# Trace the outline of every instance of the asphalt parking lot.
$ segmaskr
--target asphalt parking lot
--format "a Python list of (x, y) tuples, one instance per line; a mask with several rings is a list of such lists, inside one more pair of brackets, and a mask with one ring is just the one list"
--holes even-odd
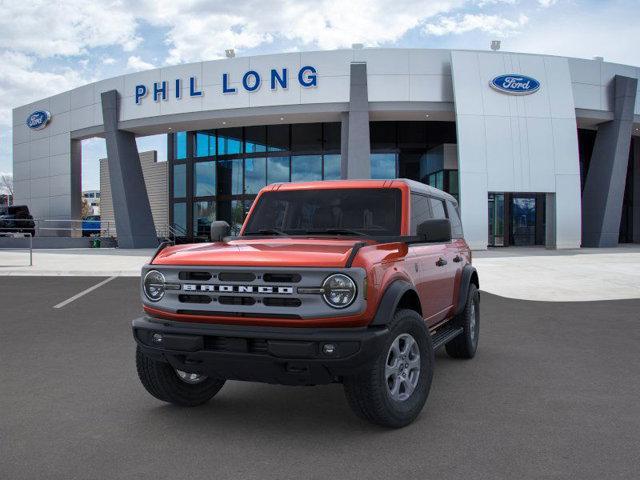
[(424, 411), (413, 425), (398, 431), (385, 430), (360, 421), (350, 412), (339, 385), (316, 387), (287, 387), (229, 382), (207, 406), (186, 410), (160, 403), (145, 392), (136, 377), (130, 320), (140, 314), (137, 278), (117, 278), (61, 308), (52, 307), (105, 279), (81, 277), (0, 277), (0, 478), (12, 479), (227, 479), (471, 478), (476, 479), (637, 478), (640, 466), (640, 300), (563, 303), (520, 301), (483, 294), (480, 345), (477, 357), (470, 361), (452, 360), (439, 351), (432, 390)]

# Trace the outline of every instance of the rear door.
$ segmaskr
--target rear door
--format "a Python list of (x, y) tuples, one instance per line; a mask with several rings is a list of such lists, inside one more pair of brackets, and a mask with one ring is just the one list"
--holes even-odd
[[(446, 311), (453, 305), (455, 292), (456, 280), (458, 272), (458, 268), (461, 263), (458, 254), (459, 249), (456, 242), (452, 238), (452, 241), (440, 244), (439, 255), (435, 268), (439, 271), (441, 278), (442, 285), (441, 289), (442, 293), (441, 304), (445, 316), (450, 312)], [(443, 200), (435, 197), (430, 197), (430, 201), (433, 218), (440, 219), (444, 219), (448, 218), (447, 209)], [(453, 227), (452, 229), (452, 237), (453, 235)]]
[[(438, 263), (442, 257), (446, 256), (446, 246), (442, 244), (422, 243), (410, 244), (410, 259), (415, 262), (414, 272), (414, 280), (421, 302), (424, 317), (430, 326), (444, 318), (450, 305), (449, 300), (449, 286), (448, 275), (443, 267), (438, 267)], [(412, 235), (416, 235), (418, 224), (434, 216), (431, 210), (430, 197), (412, 192), (411, 197), (411, 219), (410, 226)]]

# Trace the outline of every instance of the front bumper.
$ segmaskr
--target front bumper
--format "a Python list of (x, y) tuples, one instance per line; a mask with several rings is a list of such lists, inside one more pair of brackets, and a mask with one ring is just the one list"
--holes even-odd
[[(341, 328), (298, 328), (189, 324), (143, 317), (133, 320), (132, 325), (134, 338), (144, 354), (157, 360), (169, 362), (176, 369), (220, 378), (290, 385), (312, 385), (338, 382), (343, 377), (356, 374), (372, 359), (378, 355), (389, 332), (386, 327)], [(326, 345), (333, 345), (333, 352), (328, 354)]]

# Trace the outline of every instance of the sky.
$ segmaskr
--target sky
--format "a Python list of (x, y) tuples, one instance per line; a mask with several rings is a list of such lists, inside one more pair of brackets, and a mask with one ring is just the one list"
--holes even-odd
[[(601, 55), (607, 61), (640, 66), (640, 5), (638, 0), (368, 0), (224, 0), (140, 0), (131, 2), (120, 0), (0, 0), (0, 173), (12, 173), (12, 108), (102, 79), (161, 66), (223, 58), (225, 49), (234, 48), (238, 56), (305, 50), (326, 50), (349, 47), (354, 43), (362, 43), (367, 47), (488, 49), (491, 39), (501, 39), (503, 51), (541, 53), (588, 58)], [(83, 141), (83, 189), (98, 188), (98, 159), (106, 156), (103, 139)], [(160, 159), (166, 158), (166, 138), (157, 136), (139, 139), (140, 150), (158, 149)]]

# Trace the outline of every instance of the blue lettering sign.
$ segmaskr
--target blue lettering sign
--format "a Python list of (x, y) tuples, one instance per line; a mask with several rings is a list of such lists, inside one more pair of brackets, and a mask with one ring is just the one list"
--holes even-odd
[(271, 90), (276, 90), (276, 81), (283, 89), (287, 89), (287, 68), (282, 68), (282, 75), (280, 75), (276, 69), (271, 69), (271, 77), (270, 86)]
[[(157, 102), (159, 98), (158, 99), (160, 92), (162, 95), (162, 100), (167, 100), (167, 82), (163, 80), (160, 84), (156, 82), (154, 82), (153, 93), (153, 99)], [(161, 85), (161, 87), (158, 86)]]
[[(242, 81), (243, 86), (247, 91), (251, 92), (256, 90), (259, 88), (261, 81), (259, 74), (255, 71), (251, 70), (244, 74)], [(249, 78), (253, 78), (253, 81), (250, 82)]]
[(229, 74), (224, 72), (223, 77), (223, 93), (236, 93), (237, 89), (233, 87), (229, 87)]
[[(298, 75), (298, 79), (301, 86), (306, 87), (313, 87), (317, 86), (317, 72), (315, 68), (311, 66), (305, 66), (300, 69)], [(308, 73), (308, 75), (304, 76)]]
[(190, 95), (191, 97), (198, 96), (202, 96), (202, 91), (200, 91), (196, 90), (196, 77), (190, 77)]
[(531, 77), (518, 74), (507, 74), (505, 75), (501, 75), (494, 78), (490, 81), (490, 85), (493, 89), (503, 93), (514, 95), (526, 95), (534, 93), (539, 90), (541, 85), (539, 81)]
[(136, 85), (135, 90), (135, 98), (136, 104), (140, 104), (141, 103), (141, 99), (146, 96), (147, 92), (147, 87), (144, 85)]

